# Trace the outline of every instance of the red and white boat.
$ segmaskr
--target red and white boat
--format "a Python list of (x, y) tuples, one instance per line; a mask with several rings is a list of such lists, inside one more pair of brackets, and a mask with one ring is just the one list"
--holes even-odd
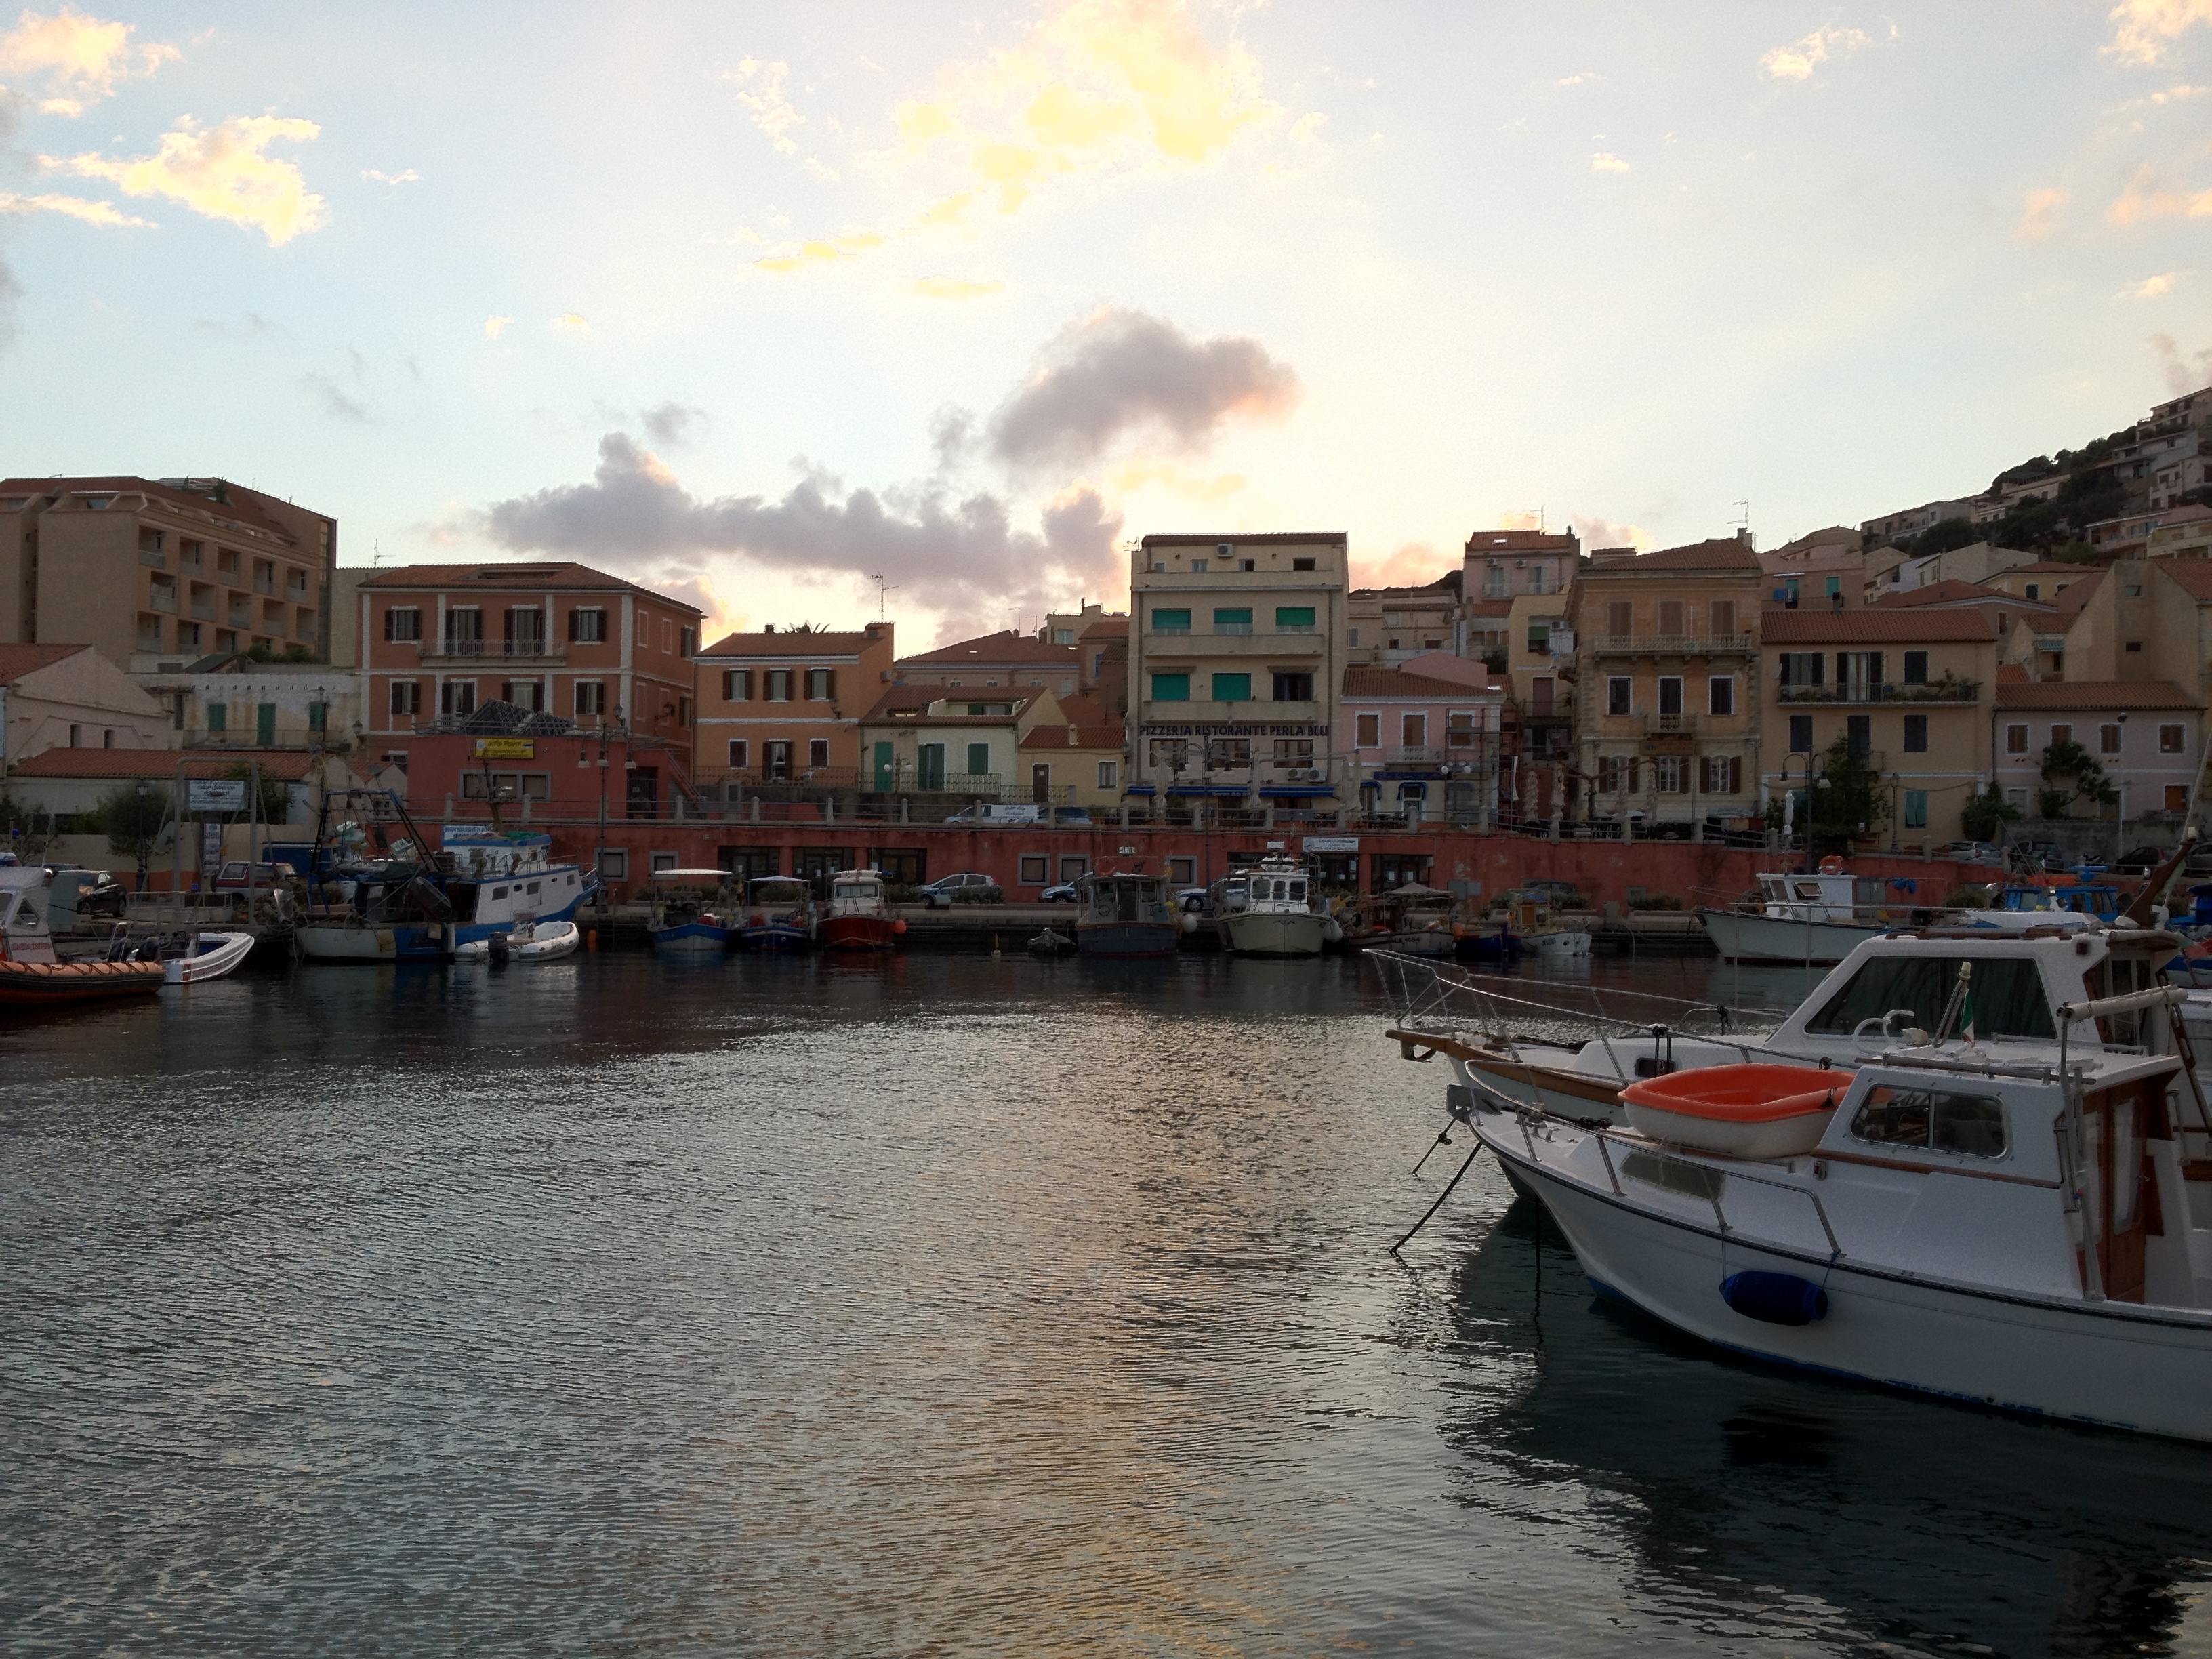
[(165, 969), (159, 961), (95, 961), (62, 963), (56, 959), (48, 919), (48, 874), (40, 866), (0, 867), (0, 1004), (19, 1006), (54, 1006), (159, 992), (165, 981)]
[(833, 878), (829, 905), (822, 927), (824, 947), (829, 950), (886, 951), (895, 948), (897, 936), (905, 931), (905, 922), (890, 915), (883, 875), (876, 870), (854, 870), (838, 872)]

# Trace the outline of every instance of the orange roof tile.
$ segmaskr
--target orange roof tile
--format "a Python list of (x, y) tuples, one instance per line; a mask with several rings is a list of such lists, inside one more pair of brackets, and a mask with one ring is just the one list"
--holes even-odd
[(132, 780), (143, 778), (156, 781), (176, 777), (180, 757), (186, 778), (210, 778), (258, 762), (264, 776), (295, 781), (307, 775), (317, 762), (317, 753), (312, 750), (263, 748), (187, 751), (153, 749), (55, 748), (11, 763), (9, 770), (15, 776), (35, 777)]
[(857, 657), (876, 637), (863, 632), (808, 632), (781, 631), (733, 633), (700, 652), (700, 658), (809, 657)]
[(378, 571), (360, 584), (361, 588), (379, 590), (477, 588), (495, 592), (561, 590), (626, 591), (641, 593), (672, 608), (702, 616), (699, 608), (628, 580), (573, 562), (507, 561), (466, 564), (416, 564)]
[(2197, 710), (2202, 704), (2181, 688), (2167, 682), (2085, 682), (2056, 681), (2013, 683), (2000, 678), (1996, 692), (1996, 707), (2000, 709), (2112, 711)]
[(1762, 641), (1767, 644), (1879, 642), (1935, 642), (1993, 641), (1997, 636), (1994, 624), (1978, 608), (1952, 610), (1923, 607), (1899, 611), (1872, 607), (1840, 612), (1768, 611), (1759, 617)]
[(0, 644), (0, 684), (13, 684), (23, 676), (91, 648), (88, 645)]
[(1074, 664), (1079, 653), (1078, 646), (1055, 644), (1006, 629), (996, 634), (952, 644), (900, 659), (899, 665), (1001, 665)]

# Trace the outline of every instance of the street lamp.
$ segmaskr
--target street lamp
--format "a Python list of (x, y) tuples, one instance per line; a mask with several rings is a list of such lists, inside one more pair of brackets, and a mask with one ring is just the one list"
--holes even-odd
[(143, 896), (147, 886), (151, 849), (151, 839), (147, 831), (146, 816), (150, 791), (149, 782), (143, 778), (137, 780), (135, 793), (139, 804), (136, 817), (137, 845), (137, 893)]
[[(1806, 774), (1805, 874), (1811, 875), (1814, 870), (1813, 828), (1814, 817), (1814, 788), (1828, 785), (1829, 777), (1824, 769), (1815, 774), (1816, 755), (1806, 753), (1802, 756)], [(1800, 757), (1796, 750), (1784, 757), (1780, 773), (1784, 788), (1786, 811), (1788, 808), (1790, 763)]]
[(2119, 732), (2119, 743), (2116, 760), (2116, 767), (2119, 773), (2116, 807), (2115, 863), (2124, 855), (2125, 791), (2127, 786), (2124, 769), (2126, 763), (2124, 743), (2128, 714), (2124, 711), (2118, 714), (2116, 721)]

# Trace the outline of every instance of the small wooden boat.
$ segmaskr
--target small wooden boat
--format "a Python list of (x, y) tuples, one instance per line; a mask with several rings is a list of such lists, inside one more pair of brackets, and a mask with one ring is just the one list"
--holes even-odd
[(740, 938), (746, 950), (802, 951), (811, 949), (816, 936), (816, 919), (811, 887), (805, 878), (795, 877), (759, 877), (749, 882)]
[(1790, 1158), (1809, 1152), (1819, 1144), (1838, 1103), (1853, 1082), (1853, 1073), (1785, 1065), (1747, 1063), (1712, 1066), (1638, 1080), (1620, 1089), (1620, 1099), (1630, 1127), (1660, 1142), (1741, 1158), (1765, 1159)]
[(874, 870), (855, 870), (839, 872), (833, 878), (829, 910), (821, 925), (823, 945), (829, 950), (887, 951), (895, 948), (897, 936), (904, 932), (906, 923), (891, 916), (884, 895), (884, 881), (880, 872)]

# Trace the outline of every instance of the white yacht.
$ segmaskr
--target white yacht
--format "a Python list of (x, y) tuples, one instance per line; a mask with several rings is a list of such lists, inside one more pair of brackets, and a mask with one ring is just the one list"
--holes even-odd
[(1911, 915), (1911, 906), (1889, 906), (1880, 878), (1861, 878), (1846, 872), (1840, 858), (1824, 859), (1818, 873), (1761, 873), (1757, 876), (1760, 907), (1757, 911), (1701, 908), (1695, 912), (1723, 959), (1738, 962), (1770, 962), (1822, 965), (1841, 962), (1857, 945)]
[(1280, 957), (1318, 957), (1334, 931), (1341, 936), (1332, 918), (1315, 908), (1310, 873), (1302, 864), (1283, 854), (1281, 843), (1271, 843), (1260, 864), (1225, 878), (1217, 887), (1217, 924), (1231, 954)]

